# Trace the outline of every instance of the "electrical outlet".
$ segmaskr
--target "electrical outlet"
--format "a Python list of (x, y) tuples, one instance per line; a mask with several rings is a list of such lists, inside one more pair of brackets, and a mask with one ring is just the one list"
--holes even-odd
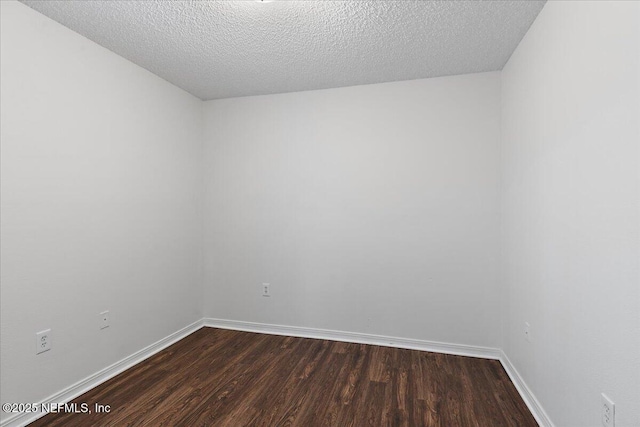
[(110, 325), (109, 311), (108, 310), (100, 313), (100, 329), (104, 329), (109, 327)]
[(527, 322), (525, 322), (524, 329), (524, 333), (526, 341), (529, 342), (531, 341), (531, 331), (530, 324)]
[(607, 397), (604, 393), (601, 394), (602, 404), (602, 425), (605, 427), (615, 427), (615, 405), (611, 399)]
[(263, 283), (262, 286), (262, 296), (265, 297), (270, 297), (270, 284), (268, 283)]
[(52, 333), (51, 329), (47, 329), (40, 332), (36, 333), (36, 355), (47, 351), (52, 348)]

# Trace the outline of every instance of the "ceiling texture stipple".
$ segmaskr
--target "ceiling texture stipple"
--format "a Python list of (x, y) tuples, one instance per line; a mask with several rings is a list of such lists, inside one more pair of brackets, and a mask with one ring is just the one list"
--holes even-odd
[(544, 5), (544, 1), (276, 1), (262, 3), (257, 1), (168, 1), (164, 0), (124, 1), (24, 1), (23, 3), (204, 100), (329, 88), (498, 70), (502, 68)]

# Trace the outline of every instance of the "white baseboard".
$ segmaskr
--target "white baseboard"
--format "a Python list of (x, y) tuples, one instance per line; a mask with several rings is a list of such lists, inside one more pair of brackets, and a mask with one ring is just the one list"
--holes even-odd
[(434, 352), (448, 354), (499, 360), (501, 355), (501, 350), (496, 348), (447, 343), (407, 338), (402, 338), (379, 335), (301, 327), (268, 324), (211, 318), (203, 318), (204, 326), (218, 328), (277, 335), (356, 343)]
[(536, 420), (541, 427), (554, 427), (554, 425), (534, 395), (505, 354), (501, 349), (486, 347), (464, 345), (378, 335), (330, 330), (268, 324), (212, 318), (203, 318), (204, 327), (210, 327), (260, 333), (347, 342), (393, 347), (489, 359), (499, 360), (522, 398)]
[[(555, 427), (535, 396), (502, 350), (496, 348), (447, 343), (407, 338), (401, 338), (379, 335), (301, 327), (268, 324), (212, 318), (203, 318), (92, 375), (43, 400), (39, 404), (66, 403), (139, 363), (203, 327), (209, 327), (277, 335), (376, 345), (488, 359), (499, 360), (525, 403), (540, 426), (545, 427)], [(39, 413), (21, 413), (0, 422), (0, 427), (22, 427), (47, 414)]]
[[(155, 354), (201, 328), (203, 325), (203, 321), (199, 320), (121, 360), (93, 374), (49, 397), (38, 403), (41, 404), (66, 403), (81, 395)], [(38, 412), (36, 413), (23, 413), (17, 414), (4, 420), (0, 423), (0, 427), (22, 427), (47, 414)]]
[(513, 365), (505, 353), (501, 350), (500, 361), (511, 380), (527, 406), (538, 423), (542, 427), (554, 427), (554, 424), (544, 410), (542, 406)]

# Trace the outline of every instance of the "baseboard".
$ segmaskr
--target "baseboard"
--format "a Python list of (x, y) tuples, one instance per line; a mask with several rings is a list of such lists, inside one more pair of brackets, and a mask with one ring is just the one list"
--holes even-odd
[(505, 353), (501, 350), (500, 361), (511, 380), (527, 406), (538, 423), (542, 427), (554, 427), (554, 425), (549, 417), (544, 410), (542, 406), (513, 365)]
[[(499, 360), (525, 403), (540, 426), (545, 427), (554, 427), (554, 425), (533, 393), (526, 384), (507, 356), (501, 349), (440, 342), (361, 333), (250, 322), (210, 318), (203, 318), (94, 374), (39, 402), (40, 404), (61, 403), (68, 402), (164, 349), (203, 327), (210, 327), (268, 334), (375, 345), (490, 359)], [(0, 422), (0, 427), (22, 427), (45, 415), (41, 413), (21, 413)]]
[[(123, 359), (91, 375), (53, 395), (39, 402), (39, 404), (58, 403), (66, 403), (85, 393), (91, 389), (101, 384), (162, 350), (201, 328), (203, 325), (203, 321), (199, 320)], [(23, 413), (17, 414), (4, 420), (0, 423), (0, 427), (22, 427), (47, 414), (38, 412), (39, 413)]]
[(496, 348), (447, 343), (407, 338), (402, 338), (361, 333), (312, 328), (269, 324), (211, 318), (203, 318), (204, 326), (225, 329), (262, 333), (266, 334), (318, 339), (392, 347), (465, 356), (499, 360), (501, 355), (501, 350)]
[(290, 336), (375, 345), (401, 348), (489, 359), (499, 360), (522, 398), (536, 420), (541, 427), (555, 427), (541, 405), (505, 354), (501, 349), (486, 347), (464, 345), (378, 335), (330, 330), (269, 324), (210, 318), (203, 318), (204, 327), (209, 327), (286, 336)]

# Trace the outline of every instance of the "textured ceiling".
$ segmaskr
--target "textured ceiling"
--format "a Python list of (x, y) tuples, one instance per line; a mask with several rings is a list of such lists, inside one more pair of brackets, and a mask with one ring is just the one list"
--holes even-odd
[(498, 70), (502, 68), (543, 6), (545, 1), (278, 1), (261, 3), (256, 1), (176, 1), (160, 0), (128, 1), (25, 1), (25, 4), (202, 99), (210, 99), (317, 89)]

